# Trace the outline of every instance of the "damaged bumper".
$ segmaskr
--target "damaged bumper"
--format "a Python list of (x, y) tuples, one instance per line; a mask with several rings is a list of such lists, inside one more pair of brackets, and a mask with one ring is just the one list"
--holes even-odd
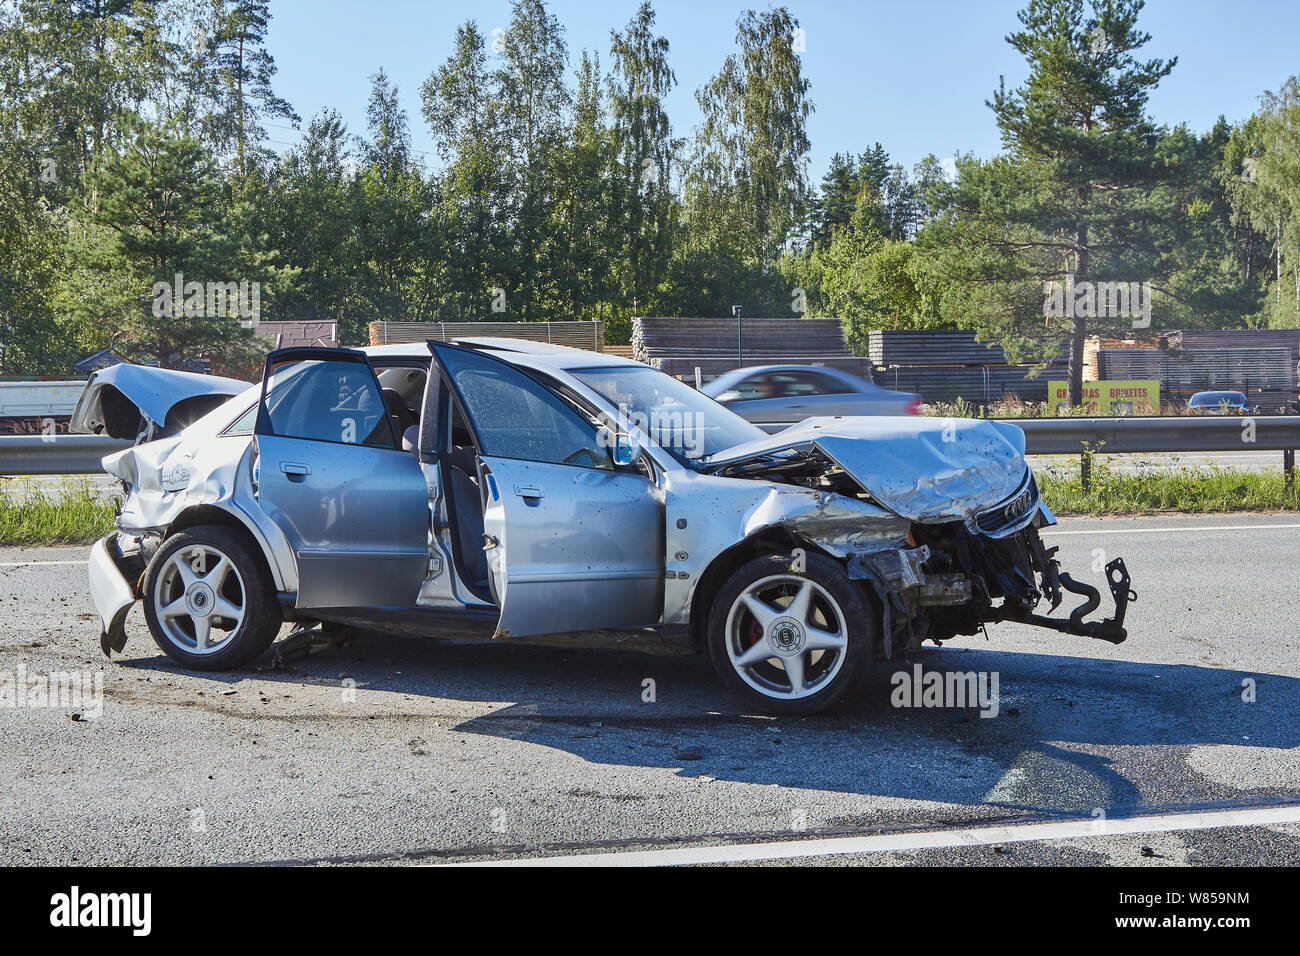
[(102, 622), (100, 644), (106, 656), (113, 650), (120, 651), (124, 648), (126, 640), (124, 624), (127, 613), (137, 600), (135, 589), (118, 563), (116, 537), (116, 532), (96, 542), (90, 553), (88, 564), (91, 595)]
[[(1009, 604), (999, 609), (1003, 614), (999, 619), (1039, 626), (1067, 633), (1099, 639), (1117, 645), (1126, 641), (1127, 633), (1124, 624), (1128, 604), (1138, 598), (1131, 588), (1131, 580), (1122, 558), (1115, 558), (1104, 567), (1114, 607), (1112, 616), (1099, 621), (1085, 621), (1085, 617), (1101, 607), (1101, 595), (1097, 589), (1085, 583), (1076, 581), (1066, 572), (1056, 572), (1059, 588), (1084, 597), (1085, 601), (1071, 612), (1068, 619), (1053, 618), (1028, 612)], [(1053, 598), (1053, 611), (1060, 604), (1059, 591)]]
[[(1101, 607), (1102, 596), (1097, 588), (1076, 580), (1060, 568), (1055, 547), (1045, 548), (1037, 532), (1040, 524), (1055, 523), (1043, 508), (1038, 520), (1021, 522), (1009, 533), (988, 535), (957, 525), (923, 530), (914, 525), (915, 547), (851, 555), (846, 565), (850, 578), (870, 582), (886, 608), (887, 622), (885, 648), (888, 657), (898, 641), (911, 648), (928, 639), (938, 642), (960, 635), (974, 635), (988, 623), (1011, 621), (1119, 644), (1126, 640), (1125, 619), (1129, 604), (1137, 599), (1122, 557), (1113, 559), (1104, 568), (1114, 609), (1110, 616), (1100, 620), (1086, 619)], [(1061, 605), (1067, 592), (1085, 599), (1066, 616), (1058, 617), (1035, 613), (1039, 603), (1046, 599), (1052, 613)]]

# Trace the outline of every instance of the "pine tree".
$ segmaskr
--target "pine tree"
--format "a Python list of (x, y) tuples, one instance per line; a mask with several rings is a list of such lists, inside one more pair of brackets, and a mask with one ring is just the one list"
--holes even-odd
[[(1146, 200), (1167, 175), (1155, 156), (1156, 132), (1145, 110), (1149, 91), (1175, 67), (1176, 59), (1139, 61), (1134, 54), (1151, 38), (1136, 27), (1143, 0), (1092, 0), (1088, 11), (1083, 0), (1031, 0), (1018, 15), (1023, 28), (1006, 39), (1029, 63), (1029, 77), (1018, 90), (999, 88), (991, 102), (1009, 161), (1024, 185), (1012, 192), (981, 191), (974, 174), (962, 199), (962, 212), (976, 219), (993, 218), (1016, 227), (1002, 243), (1003, 250), (1039, 256), (1028, 271), (1061, 282), (1070, 274), (1076, 283), (1098, 279), (1151, 280), (1161, 267), (1152, 228), (1159, 216)], [(1092, 318), (1076, 308), (1069, 322), (1069, 403), (1080, 403), (1084, 344)]]
[(261, 124), (267, 118), (284, 119), (297, 126), (299, 118), (287, 101), (275, 94), (271, 84), (276, 68), (273, 57), (266, 48), (266, 33), (271, 17), (268, 0), (214, 0), (214, 32), (210, 42), (216, 83), (221, 109), (215, 118), (225, 133), (233, 138), (235, 146), (236, 169), (241, 177), (247, 174), (247, 153), (267, 136)]
[[(104, 238), (95, 248), (92, 264), (110, 286), (126, 291), (124, 296), (107, 300), (110, 309), (121, 308), (120, 314), (104, 314), (122, 337), (116, 342), (131, 356), (149, 356), (166, 368), (201, 355), (242, 356), (251, 345), (251, 334), (239, 324), (246, 317), (226, 303), (223, 315), (214, 313), (207, 299), (206, 284), (256, 281), (242, 269), (244, 251), (232, 236), (225, 215), (227, 200), (215, 164), (196, 141), (172, 128), (144, 122), (133, 124), (121, 152), (106, 156), (92, 180), (101, 201), (92, 218)], [(183, 276), (181, 287), (176, 287), (176, 276)]]

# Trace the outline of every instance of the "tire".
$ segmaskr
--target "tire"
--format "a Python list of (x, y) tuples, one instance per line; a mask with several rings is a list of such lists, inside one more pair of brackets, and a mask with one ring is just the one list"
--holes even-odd
[[(816, 714), (834, 705), (859, 684), (869, 670), (879, 626), (874, 606), (838, 563), (817, 553), (803, 555), (803, 571), (796, 571), (794, 554), (772, 554), (747, 562), (726, 581), (711, 608), (705, 641), (713, 664), (724, 683), (758, 711), (782, 715)], [(805, 606), (790, 610), (798, 600)], [(798, 670), (790, 666), (797, 659)]]
[(271, 574), (246, 535), (234, 529), (218, 525), (201, 525), (168, 537), (150, 562), (144, 576), (143, 593), (144, 612), (150, 633), (161, 650), (178, 663), (195, 670), (222, 670), (240, 667), (262, 655), (275, 639), (283, 619)]

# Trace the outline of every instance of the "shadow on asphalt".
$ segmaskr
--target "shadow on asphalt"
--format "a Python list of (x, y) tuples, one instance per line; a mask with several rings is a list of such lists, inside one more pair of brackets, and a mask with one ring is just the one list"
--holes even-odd
[[(1163, 773), (1188, 748), (1216, 744), (1272, 750), (1300, 747), (1300, 679), (1191, 665), (1166, 665), (954, 647), (927, 649), (918, 658), (924, 671), (996, 673), (999, 693), (997, 716), (981, 717), (979, 708), (901, 708), (891, 705), (892, 673), (914, 671), (911, 663), (881, 662), (861, 694), (828, 714), (804, 719), (747, 714), (719, 682), (705, 657), (654, 656), (623, 651), (454, 642), (368, 634), (276, 669), (265, 667), (195, 677), (228, 684), (248, 679), (339, 687), (345, 674), (359, 689), (491, 705), (497, 708), (456, 725), (452, 730), (522, 741), (567, 752), (598, 765), (674, 769), (680, 776), (921, 800), (993, 805), (1036, 811), (1086, 812), (1099, 808), (1202, 802), (1240, 797), (1241, 791), (1189, 773)], [(182, 670), (163, 656), (121, 660), (124, 666), (177, 673)], [(1243, 700), (1243, 681), (1254, 681), (1256, 703)]]

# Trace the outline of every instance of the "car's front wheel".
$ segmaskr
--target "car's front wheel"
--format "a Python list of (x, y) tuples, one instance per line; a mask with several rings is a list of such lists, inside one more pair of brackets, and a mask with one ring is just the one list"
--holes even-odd
[(837, 562), (816, 553), (802, 555), (772, 554), (751, 561), (736, 570), (722, 588), (710, 611), (707, 640), (711, 659), (722, 680), (758, 710), (781, 714), (810, 714), (826, 710), (856, 686), (869, 667), (877, 632), (877, 618), (868, 599)]
[(155, 642), (170, 657), (191, 669), (220, 670), (242, 666), (262, 654), (272, 643), (283, 621), (274, 586), (265, 565), (255, 557), (246, 536), (231, 528), (213, 525), (192, 528), (169, 537), (151, 560), (144, 577), (143, 596), (145, 618)]

